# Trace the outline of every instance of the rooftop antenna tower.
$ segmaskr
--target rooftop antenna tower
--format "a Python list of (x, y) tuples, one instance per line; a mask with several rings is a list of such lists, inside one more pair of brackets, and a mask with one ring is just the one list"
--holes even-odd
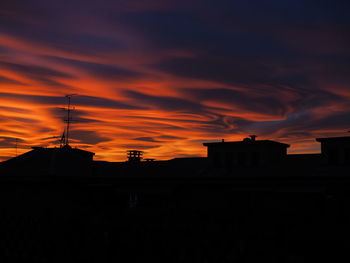
[(65, 136), (63, 137), (64, 139), (64, 144), (68, 146), (69, 144), (69, 140), (70, 124), (72, 121), (71, 115), (71, 111), (74, 110), (74, 107), (71, 106), (71, 98), (78, 94), (68, 94), (64, 97), (66, 97), (68, 101), (67, 102), (67, 109), (66, 107), (67, 113), (67, 118), (65, 119), (66, 125), (67, 123), (66, 127)]

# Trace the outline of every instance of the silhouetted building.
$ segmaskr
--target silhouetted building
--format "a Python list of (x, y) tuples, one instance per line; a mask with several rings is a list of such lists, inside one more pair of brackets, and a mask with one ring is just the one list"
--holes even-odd
[(315, 140), (321, 143), (321, 153), (327, 163), (327, 164), (334, 165), (350, 165), (350, 136), (345, 136), (347, 137), (336, 137), (322, 138), (318, 138)]
[(127, 152), (128, 162), (133, 163), (137, 163), (141, 162), (142, 158), (143, 152), (138, 150), (130, 150), (128, 151)]
[(317, 167), (321, 166), (323, 162), (323, 158), (321, 154), (319, 153), (311, 153), (309, 154), (289, 154), (286, 156), (286, 160), (284, 163), (285, 166), (289, 168), (292, 167), (292, 168), (303, 169), (306, 167)]
[(189, 177), (202, 176), (206, 170), (207, 166), (207, 158), (201, 157), (194, 157), (192, 158), (177, 158), (169, 160), (152, 160), (143, 159), (139, 163), (121, 162), (114, 162), (98, 161), (94, 161), (94, 170), (96, 177), (158, 177), (162, 178), (175, 177)]
[(2, 169), (9, 171), (13, 174), (23, 175), (21, 176), (30, 175), (48, 175), (71, 176), (88, 176), (92, 175), (92, 166), (94, 153), (76, 148), (72, 148), (68, 145), (61, 148), (51, 148), (35, 147), (30, 151), (2, 163)]
[(224, 141), (220, 142), (204, 143), (203, 145), (208, 147), (208, 157), (209, 167), (230, 170), (235, 167), (244, 167), (265, 166), (277, 164), (284, 160), (287, 154), (287, 149), (290, 145), (270, 140), (256, 140), (256, 136), (251, 136), (251, 138), (246, 138), (242, 141), (226, 142)]

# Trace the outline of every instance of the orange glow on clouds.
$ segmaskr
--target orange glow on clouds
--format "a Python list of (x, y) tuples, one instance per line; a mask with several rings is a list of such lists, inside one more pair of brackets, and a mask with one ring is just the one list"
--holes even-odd
[[(33, 146), (58, 147), (57, 137), (63, 133), (65, 112), (60, 109), (66, 105), (65, 94), (77, 93), (71, 100), (74, 106), (71, 145), (95, 152), (97, 160), (122, 161), (126, 159), (126, 150), (137, 149), (145, 151), (144, 157), (163, 160), (177, 157), (206, 156), (206, 150), (201, 143), (216, 140), (240, 140), (250, 134), (257, 134), (260, 139), (272, 139), (291, 144), (290, 153), (319, 151), (319, 147), (313, 138), (324, 136), (343, 136), (348, 129), (350, 108), (349, 76), (344, 68), (349, 68), (340, 52), (345, 52), (348, 47), (340, 37), (334, 40), (335, 32), (307, 29), (319, 38), (331, 44), (332, 50), (310, 38), (303, 28), (298, 28), (293, 25), (284, 25), (283, 32), (265, 17), (262, 21), (241, 19), (238, 13), (220, 21), (221, 13), (203, 4), (203, 12), (189, 17), (185, 14), (199, 12), (187, 3), (182, 6), (171, 1), (155, 1), (145, 4), (141, 1), (133, 0), (123, 4), (105, 0), (104, 6), (72, 1), (71, 6), (81, 8), (57, 8), (56, 3), (16, 6), (8, 1), (0, 7), (0, 23), (6, 24), (0, 31), (0, 161), (15, 156), (16, 138), (19, 154), (27, 151)], [(265, 36), (260, 38), (251, 27), (256, 22)], [(213, 21), (214, 12), (218, 17)]]

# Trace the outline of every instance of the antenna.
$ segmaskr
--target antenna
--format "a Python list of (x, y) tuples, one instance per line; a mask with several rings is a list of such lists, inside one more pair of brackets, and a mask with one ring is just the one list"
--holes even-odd
[(62, 134), (63, 135), (59, 137), (60, 148), (62, 148), (64, 146), (65, 140), (65, 129)]
[(68, 94), (64, 97), (66, 97), (68, 101), (67, 104), (67, 119), (64, 121), (67, 123), (66, 130), (65, 142), (64, 143), (65, 145), (69, 145), (69, 134), (70, 124), (72, 120), (71, 117), (71, 111), (74, 110), (74, 106), (72, 109), (71, 104), (71, 100), (72, 96), (78, 95), (76, 94)]
[(259, 137), (256, 135), (249, 135), (249, 136), (251, 139), (251, 141), (256, 141), (256, 137)]

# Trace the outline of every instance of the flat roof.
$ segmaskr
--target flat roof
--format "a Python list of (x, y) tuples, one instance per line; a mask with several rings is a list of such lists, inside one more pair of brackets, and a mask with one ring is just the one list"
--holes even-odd
[(276, 141), (268, 140), (256, 140), (254, 141), (249, 140), (245, 141), (241, 141), (225, 142), (217, 142), (203, 143), (204, 146), (221, 146), (226, 145), (224, 146), (233, 145), (231, 146), (238, 145), (277, 145), (283, 147), (290, 147), (290, 145), (289, 144), (281, 143)]

